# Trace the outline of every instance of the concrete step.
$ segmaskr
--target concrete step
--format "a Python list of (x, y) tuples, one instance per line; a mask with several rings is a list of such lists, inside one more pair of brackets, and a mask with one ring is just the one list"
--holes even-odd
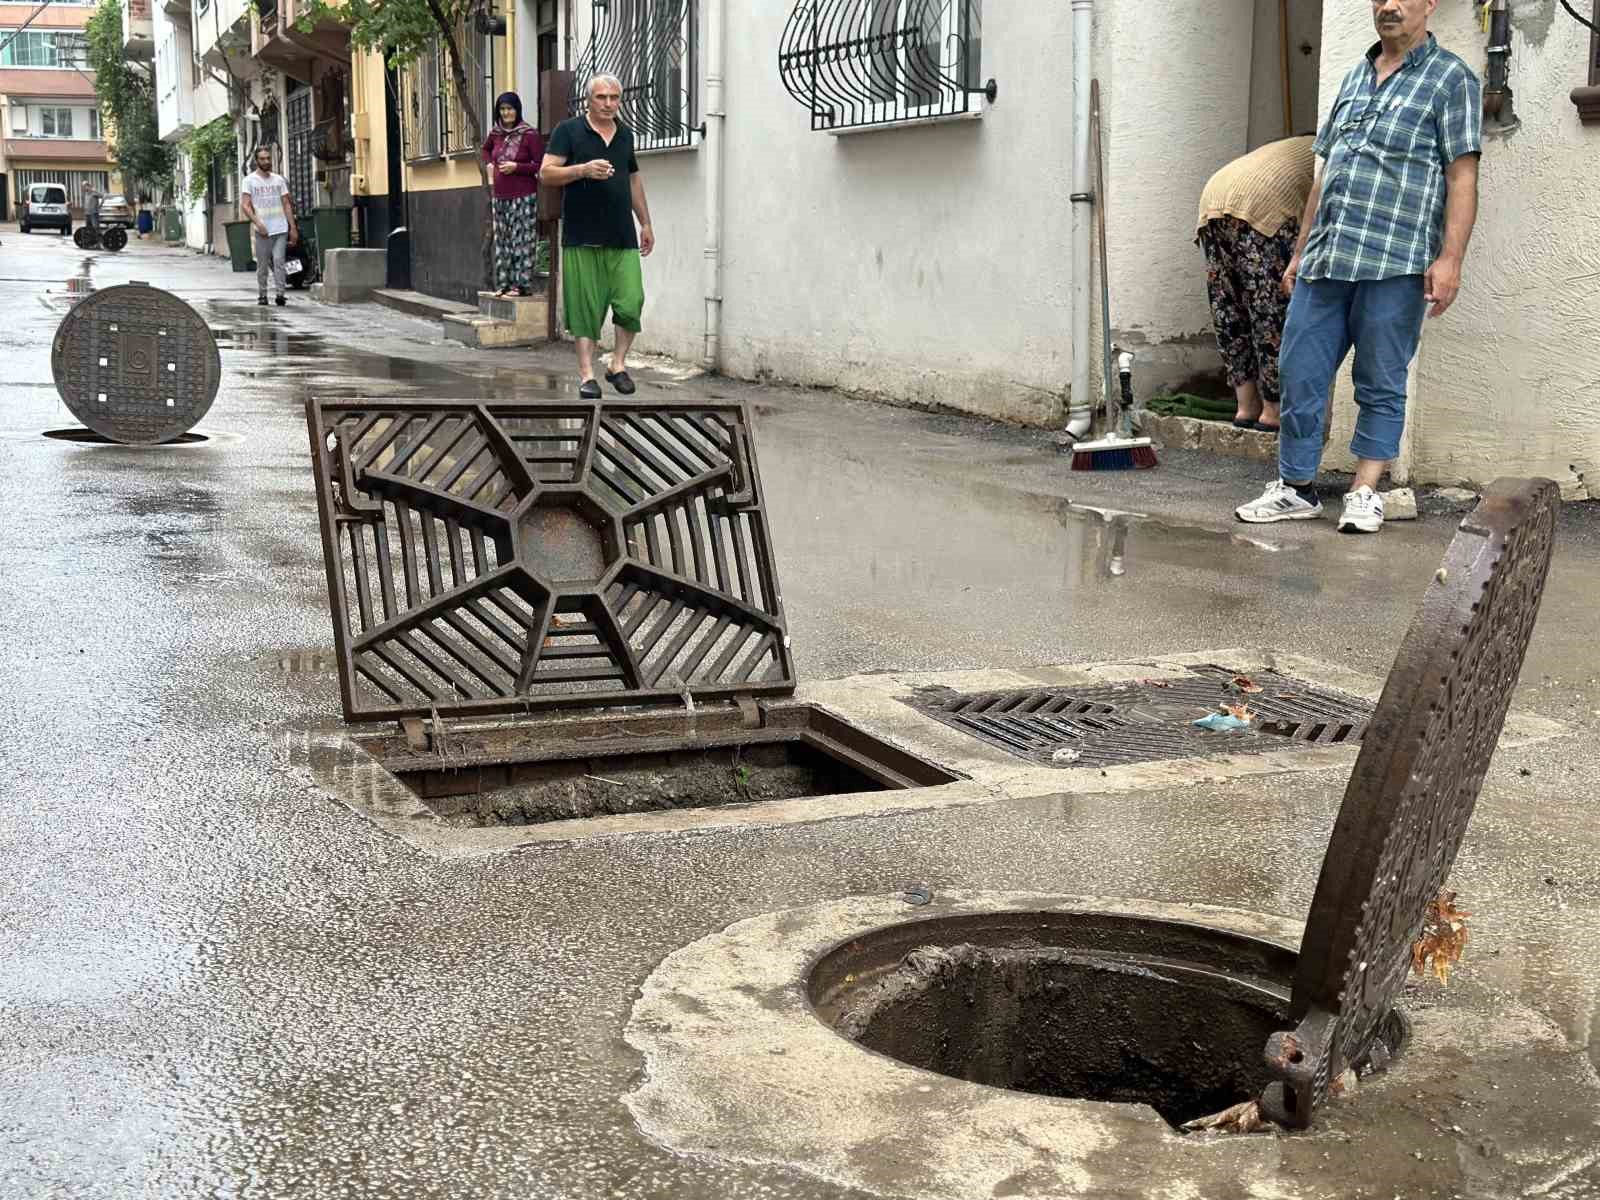
[(538, 345), (545, 342), (547, 331), (542, 303), (537, 314), (525, 314), (538, 318), (515, 321), (499, 319), (479, 313), (451, 314), (444, 317), (441, 322), (445, 337), (477, 348), (500, 348)]
[(427, 318), (442, 318), (448, 315), (476, 314), (477, 310), (472, 305), (431, 297), (415, 291), (381, 288), (372, 290), (371, 298), (378, 303), (406, 314)]
[(478, 291), (478, 309), (481, 315), (522, 324), (528, 324), (536, 320), (542, 324), (545, 320), (548, 305), (546, 296), (542, 291), (528, 297), (510, 295), (502, 297), (491, 291)]

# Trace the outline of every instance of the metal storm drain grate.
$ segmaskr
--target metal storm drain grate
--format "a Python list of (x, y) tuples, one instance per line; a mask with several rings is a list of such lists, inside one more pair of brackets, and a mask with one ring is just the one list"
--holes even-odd
[[(1218, 666), (1190, 667), (1188, 676), (1097, 687), (1055, 687), (958, 695), (943, 689), (923, 691), (906, 702), (940, 721), (1020, 757), (1057, 767), (1097, 767), (1186, 758), (1218, 753), (1261, 753), (1298, 745), (1358, 743), (1374, 713), (1371, 703), (1314, 687), (1272, 671), (1253, 673), (1249, 684), (1261, 690), (1247, 692), (1235, 683), (1237, 672)], [(1215, 732), (1194, 725), (1195, 721), (1219, 710), (1221, 704), (1245, 705), (1251, 716), (1249, 728)]]

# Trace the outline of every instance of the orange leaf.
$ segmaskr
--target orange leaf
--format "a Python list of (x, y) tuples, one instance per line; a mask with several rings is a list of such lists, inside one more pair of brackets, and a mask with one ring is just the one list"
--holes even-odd
[(1249, 678), (1241, 675), (1236, 677), (1232, 680), (1232, 685), (1247, 694), (1254, 694), (1262, 692), (1264, 689)]

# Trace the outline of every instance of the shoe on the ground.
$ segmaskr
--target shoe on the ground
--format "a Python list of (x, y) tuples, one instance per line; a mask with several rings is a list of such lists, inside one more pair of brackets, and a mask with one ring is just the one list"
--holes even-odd
[(280, 307), (286, 306), (286, 297), (280, 293), (275, 299), (275, 304)]
[(579, 398), (590, 399), (600, 399), (602, 395), (602, 390), (598, 382), (592, 378), (582, 382), (579, 389)]
[(1362, 486), (1344, 495), (1342, 512), (1337, 526), (1340, 533), (1376, 533), (1381, 529), (1384, 519), (1384, 500), (1369, 487)]
[(258, 297), (258, 306), (268, 306), (268, 300), (267, 295), (263, 294)]
[(618, 372), (607, 372), (605, 376), (607, 382), (618, 394), (629, 395), (636, 393), (636, 386), (627, 371), (623, 370)]
[(1320, 501), (1307, 502), (1295, 490), (1280, 479), (1271, 484), (1258, 498), (1238, 507), (1235, 511), (1238, 520), (1249, 523), (1270, 523), (1289, 520), (1303, 520), (1316, 519), (1322, 515), (1323, 507)]

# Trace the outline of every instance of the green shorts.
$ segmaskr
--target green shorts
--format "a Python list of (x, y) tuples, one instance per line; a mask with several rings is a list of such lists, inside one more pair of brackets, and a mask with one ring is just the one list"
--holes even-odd
[(608, 308), (617, 327), (635, 333), (639, 331), (644, 298), (641, 258), (639, 249), (589, 246), (564, 246), (562, 258), (565, 325), (574, 337), (599, 341)]

